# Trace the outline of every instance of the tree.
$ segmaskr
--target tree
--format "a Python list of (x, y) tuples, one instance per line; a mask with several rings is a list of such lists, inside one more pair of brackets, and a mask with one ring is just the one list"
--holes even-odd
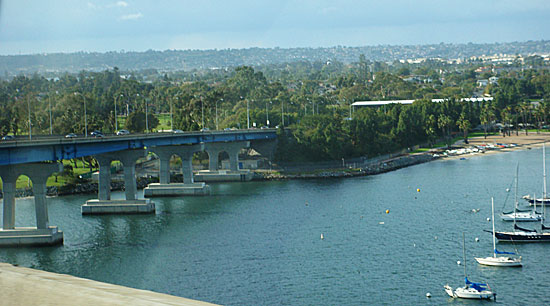
[(127, 129), (132, 132), (144, 132), (146, 128), (146, 123), (148, 124), (150, 130), (158, 126), (159, 122), (157, 118), (153, 114), (148, 114), (147, 121), (146, 122), (145, 113), (139, 110), (130, 114), (127, 119), (126, 126)]
[(433, 146), (433, 142), (435, 141), (437, 121), (435, 115), (431, 114), (430, 114), (426, 121), (425, 130), (430, 146)]
[(448, 147), (450, 147), (450, 138), (451, 126), (453, 122), (450, 116), (443, 114), (439, 116), (438, 121), (438, 126), (443, 132), (445, 136), (446, 134), (446, 142)]
[(467, 118), (466, 114), (463, 112), (462, 112), (457, 123), (458, 127), (463, 131), (464, 135), (464, 141), (467, 145), (468, 141), (467, 136), (468, 135), (468, 131), (470, 127), (471, 123), (470, 122)]
[(487, 134), (488, 126), (494, 119), (495, 116), (493, 111), (489, 104), (486, 104), (482, 106), (480, 114), (480, 121), (484, 128), (484, 136), (485, 140), (487, 138)]

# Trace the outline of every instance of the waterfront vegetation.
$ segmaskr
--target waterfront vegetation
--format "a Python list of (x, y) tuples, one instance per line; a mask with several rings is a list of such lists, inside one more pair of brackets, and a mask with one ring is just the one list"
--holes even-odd
[[(550, 108), (550, 76), (547, 63), (541, 62), (518, 71), (518, 64), (491, 69), (478, 62), (458, 65), (429, 60), (419, 64), (371, 62), (361, 55), (357, 62), (346, 65), (338, 61), (289, 63), (285, 65), (262, 66), (258, 68), (243, 66), (225, 70), (195, 71), (202, 76), (199, 80), (189, 82), (173, 73), (151, 82), (145, 82), (140, 71), (120, 71), (116, 68), (100, 72), (81, 71), (77, 74), (64, 74), (52, 79), (36, 74), (28, 76), (20, 75), (8, 80), (0, 81), (0, 135), (24, 135), (28, 133), (30, 120), (33, 135), (50, 134), (50, 109), (53, 135), (72, 133), (83, 134), (86, 126), (88, 131), (100, 130), (106, 134), (125, 128), (133, 133), (146, 131), (145, 114), (151, 132), (173, 128), (187, 131), (209, 129), (269, 127), (278, 126), (279, 141), (275, 159), (279, 161), (310, 161), (337, 160), (364, 156), (372, 157), (422, 145), (426, 147), (451, 145), (453, 138), (465, 138), (473, 131), (484, 134), (497, 130), (510, 135), (512, 129), (527, 127), (532, 131), (538, 131), (547, 125)], [(394, 99), (415, 99), (412, 105), (393, 104), (382, 107), (351, 108), (353, 102), (363, 100), (389, 100)], [(494, 97), (493, 101), (475, 102), (462, 102), (462, 98), (485, 95)], [(491, 84), (480, 86), (476, 80), (497, 77)], [(72, 167), (73, 176), (81, 175), (85, 168)], [(431, 102), (435, 98), (446, 99), (442, 102)], [(247, 107), (251, 117), (247, 122)], [(117, 123), (115, 128), (115, 106)]]

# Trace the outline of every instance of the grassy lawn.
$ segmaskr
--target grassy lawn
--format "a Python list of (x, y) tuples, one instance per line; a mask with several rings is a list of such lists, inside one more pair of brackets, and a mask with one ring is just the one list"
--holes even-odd
[[(153, 130), (169, 130), (170, 128), (170, 114), (155, 114), (155, 116), (159, 121), (159, 125)], [(118, 126), (119, 130), (123, 129), (127, 129), (126, 126), (126, 116), (118, 116)]]
[(170, 128), (170, 114), (159, 114), (155, 116), (157, 117), (159, 121), (159, 125), (156, 128), (156, 130), (169, 130)]

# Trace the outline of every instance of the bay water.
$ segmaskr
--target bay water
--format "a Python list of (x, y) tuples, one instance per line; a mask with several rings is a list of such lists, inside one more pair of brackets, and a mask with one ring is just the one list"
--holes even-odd
[[(63, 246), (0, 249), (0, 261), (43, 270), (227, 305), (405, 305), (478, 304), (483, 302), (450, 299), (443, 290), (445, 283), (455, 287), (463, 285), (462, 249), (462, 232), (466, 238), (467, 272), (471, 281), (488, 282), (497, 293), (497, 302), (506, 305), (550, 305), (550, 252), (550, 244), (498, 244), (499, 250), (512, 251), (516, 248), (523, 257), (524, 268), (500, 268), (479, 266), (472, 257), (492, 256), (492, 236), (483, 230), (490, 230), (491, 196), (495, 197), (495, 212), (513, 209), (515, 168), (519, 161), (519, 195), (542, 192), (542, 148), (497, 154), (469, 156), (464, 159), (439, 160), (375, 176), (341, 179), (299, 180), (211, 184), (213, 195), (205, 197), (154, 198), (158, 211), (151, 215), (81, 216), (80, 205), (96, 195), (54, 197), (48, 199), (50, 223), (64, 232)], [(16, 199), (16, 226), (34, 226), (34, 206), (31, 199)], [(513, 225), (496, 218), (496, 230), (510, 230)], [(538, 223), (522, 223), (524, 227), (541, 227)], [(112, 198), (123, 198), (123, 193), (115, 192)]]

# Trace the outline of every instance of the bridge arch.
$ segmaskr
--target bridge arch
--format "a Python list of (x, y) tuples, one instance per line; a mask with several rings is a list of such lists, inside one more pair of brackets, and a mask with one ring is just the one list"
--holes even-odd
[(0, 167), (0, 175), (3, 185), (3, 219), (2, 228), (5, 230), (11, 230), (15, 229), (15, 201), (16, 185), (17, 179), (21, 176), (27, 176), (32, 184), (36, 217), (36, 229), (50, 229), (46, 200), (46, 183), (48, 178), (55, 172), (60, 172), (62, 169), (62, 164), (58, 163), (30, 163), (24, 164), (4, 166)]

